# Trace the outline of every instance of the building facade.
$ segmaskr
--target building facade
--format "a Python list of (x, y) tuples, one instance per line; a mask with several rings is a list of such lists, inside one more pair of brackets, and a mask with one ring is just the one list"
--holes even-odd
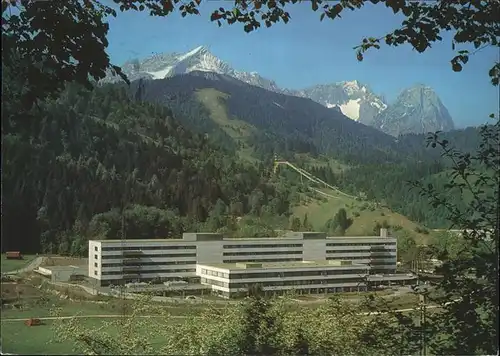
[(196, 273), (200, 278), (202, 284), (211, 286), (213, 293), (225, 298), (231, 298), (245, 295), (252, 284), (259, 284), (265, 293), (280, 294), (292, 291), (298, 294), (314, 294), (359, 291), (367, 291), (366, 279), (369, 269), (367, 265), (351, 263), (353, 261), (331, 261), (308, 261), (265, 263), (230, 263), (197, 265)]
[(270, 263), (312, 261), (345, 260), (369, 266), (371, 273), (394, 273), (396, 269), (397, 253), (397, 244), (395, 238), (387, 236), (387, 230), (381, 229), (381, 236), (351, 237), (327, 237), (325, 233), (309, 232), (291, 233), (281, 238), (245, 238), (241, 239), (223, 238), (220, 234), (202, 233), (184, 233), (182, 239), (98, 240), (89, 240), (89, 277), (93, 278), (99, 286), (140, 280), (140, 281), (187, 279), (196, 277), (196, 264), (240, 263), (238, 262)]

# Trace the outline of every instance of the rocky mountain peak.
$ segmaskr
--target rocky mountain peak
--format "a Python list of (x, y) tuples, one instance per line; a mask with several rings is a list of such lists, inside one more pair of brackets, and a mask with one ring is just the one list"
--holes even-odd
[(438, 95), (431, 87), (422, 84), (418, 84), (402, 91), (393, 104), (385, 111), (378, 115), (375, 119), (374, 126), (385, 132), (394, 136), (410, 133), (424, 133), (436, 131), (448, 131), (454, 129), (454, 123), (448, 111), (441, 101)]

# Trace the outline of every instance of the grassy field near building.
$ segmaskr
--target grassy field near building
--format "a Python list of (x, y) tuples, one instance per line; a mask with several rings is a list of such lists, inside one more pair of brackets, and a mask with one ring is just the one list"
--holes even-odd
[(5, 255), (6, 254), (1, 254), (0, 260), (0, 264), (1, 270), (2, 273), (14, 271), (20, 269), (24, 267), (34, 259), (37, 257), (34, 255), (23, 255), (23, 259), (17, 260), (19, 259), (7, 259)]
[[(81, 301), (77, 303), (69, 301), (59, 301), (55, 298), (51, 298), (45, 305), (34, 306), (26, 310), (17, 311), (11, 310), (2, 311), (1, 318), (1, 334), (3, 351), (18, 354), (77, 354), (72, 343), (66, 342), (61, 343), (57, 342), (55, 332), (52, 326), (57, 321), (49, 320), (44, 320), (42, 325), (29, 327), (23, 322), (30, 317), (39, 317), (50, 316), (52, 307), (61, 307), (60, 316), (82, 316), (79, 320), (82, 326), (92, 329), (97, 329), (112, 320), (116, 320), (121, 314), (122, 309), (119, 305), (124, 301), (112, 301), (102, 304)], [(190, 304), (174, 306), (166, 306), (168, 313), (173, 317), (167, 322), (172, 323), (183, 323), (188, 316), (201, 313), (207, 306), (197, 306)], [(414, 296), (407, 296), (399, 299), (400, 307), (408, 307), (408, 302), (416, 303)], [(301, 307), (310, 308), (317, 307), (317, 303), (306, 303)], [(151, 340), (152, 344), (161, 345), (162, 340)], [(143, 330), (145, 336), (148, 330)]]
[[(52, 327), (54, 321), (48, 320), (42, 325), (27, 327), (23, 321), (1, 321), (3, 351), (18, 354), (29, 354), (33, 355), (38, 354), (79, 354), (72, 342), (59, 342), (56, 337), (54, 329)], [(104, 325), (110, 319), (104, 318), (85, 318), (80, 321), (84, 327), (91, 329), (96, 329)], [(161, 345), (162, 340), (149, 340), (154, 345)], [(172, 323), (182, 323), (183, 319), (172, 319)], [(107, 330), (111, 335), (115, 332), (119, 332), (119, 330)], [(144, 330), (145, 335), (148, 330)]]
[[(55, 310), (58, 309), (58, 316), (67, 317), (77, 317), (84, 326), (95, 329), (114, 319), (129, 315), (133, 309), (133, 301), (110, 298), (105, 297), (100, 300), (71, 300), (59, 292), (51, 293), (44, 288), (42, 290), (26, 284), (19, 284), (17, 290), (22, 291), (19, 296), (10, 300), (10, 304), (15, 305), (15, 308), (2, 307), (0, 324), (1, 328), (2, 351), (17, 354), (78, 354), (73, 348), (73, 343), (59, 343), (54, 341), (56, 336), (51, 326), (55, 320), (43, 320), (43, 318), (53, 318)], [(205, 310), (206, 306), (200, 305), (176, 304), (177, 305), (165, 304), (164, 311), (173, 317), (168, 322), (179, 323), (184, 321), (186, 317), (198, 314)], [(12, 283), (2, 283), (3, 298), (17, 294)], [(44, 325), (28, 326), (24, 322), (30, 318), (40, 318)]]

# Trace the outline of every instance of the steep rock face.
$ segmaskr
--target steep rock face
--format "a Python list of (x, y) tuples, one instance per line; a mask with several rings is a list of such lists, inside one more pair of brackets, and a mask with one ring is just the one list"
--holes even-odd
[(374, 121), (373, 126), (388, 134), (395, 136), (411, 133), (424, 133), (436, 131), (448, 131), (454, 129), (454, 123), (448, 111), (432, 88), (420, 84), (411, 88), (404, 90), (398, 97), (395, 103), (391, 105), (377, 116)]
[(311, 99), (327, 107), (331, 107), (335, 106), (339, 107), (343, 114), (352, 119), (359, 122), (370, 125), (373, 121), (374, 117), (387, 108), (387, 106), (380, 97), (374, 94), (369, 87), (355, 80), (353, 81), (346, 81), (338, 83), (325, 85), (317, 85), (303, 90), (300, 95)]

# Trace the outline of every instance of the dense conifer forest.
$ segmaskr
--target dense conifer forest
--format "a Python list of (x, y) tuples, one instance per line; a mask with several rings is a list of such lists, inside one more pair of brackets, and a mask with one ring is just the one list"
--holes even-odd
[(252, 166), (236, 160), (226, 151), (209, 144), (203, 135), (192, 133), (177, 122), (168, 108), (137, 101), (120, 88), (104, 87), (91, 92), (71, 84), (58, 99), (47, 100), (29, 113), (36, 119), (30, 128), (16, 126), (14, 122), (4, 122), (3, 163), (3, 219), (2, 248), (29, 251), (76, 253), (85, 249), (85, 237), (119, 238), (123, 235), (134, 238), (179, 236), (183, 231), (202, 229), (201, 222), (207, 222), (210, 229), (231, 225), (232, 219), (247, 214), (277, 216), (287, 214), (290, 202), (286, 185), (275, 184), (265, 166)]

